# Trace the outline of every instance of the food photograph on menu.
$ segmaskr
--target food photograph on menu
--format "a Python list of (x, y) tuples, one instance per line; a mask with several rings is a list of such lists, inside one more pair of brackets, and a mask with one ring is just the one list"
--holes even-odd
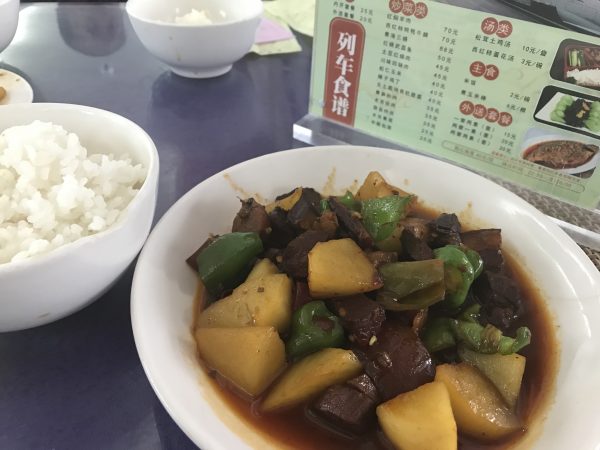
[(596, 98), (589, 95), (559, 88), (552, 86), (548, 86), (542, 92), (535, 116), (536, 121), (544, 123), (561, 128), (573, 130), (593, 137), (600, 137), (600, 98)]
[(597, 141), (573, 134), (550, 131), (543, 128), (532, 128), (526, 134), (521, 147), (522, 159), (566, 174), (585, 178), (589, 178), (597, 167), (600, 157), (599, 146)]
[(550, 72), (551, 77), (556, 81), (568, 83), (577, 87), (596, 90), (600, 90), (600, 45), (595, 45), (591, 43), (572, 39), (566, 39), (561, 44), (557, 52), (553, 63)]

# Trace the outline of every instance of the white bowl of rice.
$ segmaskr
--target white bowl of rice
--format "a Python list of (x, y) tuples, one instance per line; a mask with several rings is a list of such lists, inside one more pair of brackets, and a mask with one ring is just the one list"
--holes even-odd
[(253, 45), (263, 10), (262, 1), (256, 0), (127, 0), (126, 10), (134, 30), (141, 42), (151, 54), (164, 63), (175, 73), (181, 76), (191, 78), (210, 78), (222, 75), (230, 71), (234, 63), (246, 55)]
[(85, 106), (62, 104), (4, 105), (0, 110), (0, 332), (25, 329), (51, 322), (66, 316), (88, 305), (108, 290), (134, 259), (148, 236), (155, 211), (159, 161), (156, 147), (144, 130), (132, 122), (113, 113)]

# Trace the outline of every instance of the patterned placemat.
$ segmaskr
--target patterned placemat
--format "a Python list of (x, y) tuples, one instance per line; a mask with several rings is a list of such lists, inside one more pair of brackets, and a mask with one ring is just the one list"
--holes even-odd
[[(534, 192), (525, 188), (488, 176), (488, 178), (510, 190), (534, 206), (542, 212), (547, 215), (571, 224), (594, 232), (600, 234), (600, 213), (583, 209), (558, 200), (553, 199)], [(600, 271), (600, 252), (588, 247), (580, 245), (583, 250)]]

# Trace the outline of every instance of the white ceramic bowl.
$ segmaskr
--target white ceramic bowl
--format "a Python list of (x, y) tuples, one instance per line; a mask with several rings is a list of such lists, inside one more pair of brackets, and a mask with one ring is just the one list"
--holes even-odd
[[(233, 63), (243, 57), (253, 45), (262, 12), (262, 4), (259, 0), (128, 0), (126, 9), (136, 34), (149, 52), (169, 66), (173, 72), (185, 77), (198, 78), (216, 77), (230, 71)], [(177, 17), (181, 17), (190, 14), (205, 14), (212, 24), (181, 24), (175, 23)]]
[(107, 290), (130, 264), (141, 248), (150, 230), (155, 210), (159, 163), (156, 147), (145, 131), (131, 121), (113, 113), (85, 106), (41, 103), (9, 105), (3, 106), (0, 111), (0, 131), (15, 125), (28, 124), (35, 120), (50, 121), (79, 136), (82, 144), (91, 153), (111, 152), (117, 155), (121, 152), (126, 152), (147, 168), (147, 177), (138, 194), (133, 198), (120, 222), (107, 230), (78, 240), (41, 255), (17, 262), (0, 265), (0, 331), (10, 331), (24, 329), (54, 321), (78, 310), (92, 302)]
[(19, 0), (0, 0), (0, 53), (9, 45), (13, 38), (17, 29), (20, 3)]
[(166, 213), (149, 238), (137, 262), (132, 291), (132, 323), (137, 348), (146, 373), (161, 402), (185, 433), (203, 450), (257, 449), (282, 448), (256, 432), (223, 404), (197, 362), (191, 330), (192, 314), (197, 278), (184, 261), (211, 233), (227, 232), (239, 207), (238, 196), (258, 194), (267, 200), (302, 184), (323, 191), (323, 187), (333, 185), (339, 192), (363, 179), (370, 170), (379, 170), (388, 181), (416, 194), (428, 204), (440, 210), (459, 213), (461, 220), (479, 226), (494, 226), (502, 228), (504, 248), (519, 260), (539, 288), (556, 320), (558, 340), (561, 344), (557, 391), (547, 412), (547, 420), (531, 430), (530, 440), (523, 441), (520, 448), (551, 450), (597, 450), (600, 443), (600, 428), (597, 424), (600, 411), (600, 275), (592, 263), (575, 243), (545, 216), (523, 200), (501, 187), (473, 173), (427, 157), (391, 150), (342, 146), (291, 150), (273, 154), (239, 164), (202, 182), (183, 197)]

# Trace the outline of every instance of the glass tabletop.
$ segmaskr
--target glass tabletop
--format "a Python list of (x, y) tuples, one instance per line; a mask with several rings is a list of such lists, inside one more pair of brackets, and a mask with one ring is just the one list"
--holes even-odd
[[(134, 34), (122, 4), (74, 3), (24, 3), (21, 7), (19, 26), (12, 44), (0, 54), (0, 67), (18, 73), (32, 85), (36, 102), (76, 103), (109, 110), (131, 119), (147, 131), (157, 146), (161, 162), (160, 181), (156, 220), (180, 197), (193, 186), (220, 170), (253, 157), (293, 147), (292, 127), (307, 111), (310, 67), (310, 39), (297, 36), (303, 48), (301, 53), (260, 57), (251, 53), (235, 64), (231, 72), (219, 78), (202, 80), (185, 79), (175, 75), (147, 52)], [(133, 267), (130, 267), (114, 287), (91, 306), (56, 323), (25, 331), (0, 334), (0, 448), (5, 449), (191, 449), (195, 447), (173, 422), (158, 400), (145, 376), (136, 351), (130, 324), (129, 299)]]

